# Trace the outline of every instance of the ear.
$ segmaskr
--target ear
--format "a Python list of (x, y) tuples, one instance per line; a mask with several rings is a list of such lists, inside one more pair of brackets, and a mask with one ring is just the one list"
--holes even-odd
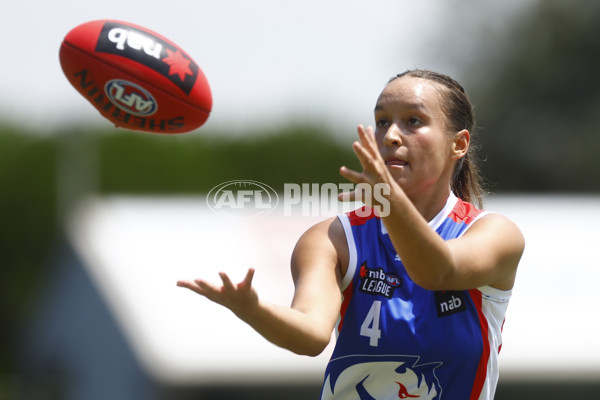
[(470, 134), (468, 130), (464, 129), (455, 134), (452, 140), (451, 147), (451, 155), (454, 160), (458, 160), (466, 155), (469, 147), (470, 141)]

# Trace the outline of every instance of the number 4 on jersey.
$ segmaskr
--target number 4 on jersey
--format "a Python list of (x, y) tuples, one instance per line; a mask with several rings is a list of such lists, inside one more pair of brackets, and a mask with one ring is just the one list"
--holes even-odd
[(381, 330), (379, 329), (381, 306), (381, 301), (374, 301), (361, 326), (360, 331), (360, 335), (364, 336), (369, 338), (369, 345), (374, 347), (378, 346), (378, 341), (381, 336)]

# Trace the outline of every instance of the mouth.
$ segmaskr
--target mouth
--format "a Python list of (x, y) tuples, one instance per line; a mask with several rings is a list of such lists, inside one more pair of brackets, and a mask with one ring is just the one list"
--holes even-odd
[(396, 168), (403, 167), (409, 164), (405, 161), (395, 158), (387, 158), (385, 162), (386, 166)]

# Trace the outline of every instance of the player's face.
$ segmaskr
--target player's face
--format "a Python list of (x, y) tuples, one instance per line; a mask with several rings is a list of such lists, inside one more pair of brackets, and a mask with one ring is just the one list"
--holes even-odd
[(375, 134), (381, 154), (393, 176), (409, 196), (429, 193), (433, 190), (448, 189), (454, 161), (451, 155), (451, 141), (447, 129), (446, 119), (441, 108), (440, 88), (434, 83), (424, 79), (405, 76), (394, 80), (381, 93), (375, 106)]

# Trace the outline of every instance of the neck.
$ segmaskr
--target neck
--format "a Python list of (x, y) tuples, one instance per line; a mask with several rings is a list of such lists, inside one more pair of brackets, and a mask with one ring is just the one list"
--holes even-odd
[(408, 196), (410, 200), (418, 211), (424, 218), (427, 222), (432, 219), (442, 210), (446, 203), (450, 194), (450, 187), (445, 187), (434, 192), (418, 196)]

